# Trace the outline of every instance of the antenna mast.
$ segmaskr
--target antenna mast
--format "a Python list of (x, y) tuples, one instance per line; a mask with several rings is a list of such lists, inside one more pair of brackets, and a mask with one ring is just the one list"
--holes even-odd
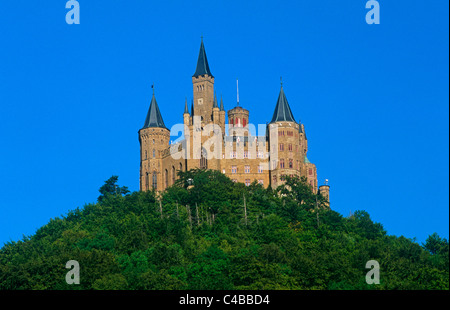
[(238, 82), (238, 78), (237, 80), (237, 106), (239, 106), (239, 91)]

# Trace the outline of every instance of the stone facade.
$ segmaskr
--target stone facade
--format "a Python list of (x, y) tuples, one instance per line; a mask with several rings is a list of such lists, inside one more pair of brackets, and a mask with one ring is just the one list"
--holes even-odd
[[(139, 139), (141, 148), (140, 191), (153, 190), (161, 191), (174, 184), (179, 170), (186, 171), (195, 168), (219, 170), (233, 180), (248, 185), (254, 181), (266, 186), (276, 187), (283, 183), (285, 175), (305, 176), (315, 193), (318, 189), (316, 166), (307, 160), (308, 143), (305, 133), (305, 127), (294, 119), (282, 87), (271, 122), (265, 126), (266, 132), (264, 136), (252, 136), (250, 128), (257, 125), (250, 124), (250, 112), (238, 105), (226, 113), (221, 98), (219, 107), (214, 88), (214, 78), (210, 72), (202, 40), (196, 72), (192, 78), (193, 90), (193, 99), (190, 113), (186, 102), (183, 116), (184, 132), (184, 140), (175, 144), (170, 144), (170, 131), (165, 127), (154, 94), (144, 127), (139, 132)], [(329, 186), (321, 188), (320, 192), (329, 196)]]

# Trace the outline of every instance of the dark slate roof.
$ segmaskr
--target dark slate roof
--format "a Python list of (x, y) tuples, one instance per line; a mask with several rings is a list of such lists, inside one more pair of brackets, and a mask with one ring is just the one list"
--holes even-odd
[(197, 65), (196, 70), (193, 76), (194, 77), (196, 77), (201, 76), (206, 74), (212, 77), (213, 77), (209, 68), (204, 45), (203, 43), (203, 39), (202, 38), (200, 49)]
[(161, 128), (165, 128), (167, 129), (164, 123), (157, 103), (155, 97), (155, 95), (153, 94), (149, 109), (147, 115), (144, 126), (143, 128), (156, 127)]
[(222, 96), (221, 95), (220, 107), (220, 111), (226, 111), (224, 109), (223, 100)]
[(189, 114), (188, 104), (187, 103), (187, 98), (185, 101), (185, 105), (184, 114)]
[(284, 121), (295, 122), (295, 120), (287, 100), (282, 86), (280, 92), (278, 99), (272, 119), (270, 123), (278, 122), (280, 121)]
[(213, 108), (218, 108), (217, 97), (215, 94), (214, 97)]

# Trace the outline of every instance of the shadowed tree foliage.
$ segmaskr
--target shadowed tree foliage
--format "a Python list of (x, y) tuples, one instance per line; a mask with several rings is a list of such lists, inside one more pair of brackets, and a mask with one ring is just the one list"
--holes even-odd
[[(381, 223), (374, 223), (366, 211), (361, 210), (346, 218), (327, 207), (322, 197), (313, 193), (303, 178), (287, 177), (285, 184), (276, 189), (265, 188), (255, 182), (248, 186), (233, 182), (219, 171), (205, 170), (192, 170), (179, 173), (177, 182), (162, 193), (148, 192), (129, 192), (127, 187), (117, 185), (118, 177), (113, 175), (101, 188), (98, 201), (70, 211), (66, 215), (52, 219), (34, 234), (16, 242), (7, 242), (0, 250), (0, 290), (37, 289), (67, 290), (80, 289), (114, 290), (135, 289), (153, 290), (206, 289), (398, 289), (449, 289), (448, 241), (433, 233), (422, 246), (408, 238), (387, 235)], [(380, 263), (380, 285), (370, 285), (365, 282), (366, 264), (371, 259)], [(67, 285), (65, 263), (70, 260), (77, 260), (80, 266), (80, 285)]]
[(102, 201), (106, 196), (111, 195), (125, 195), (129, 193), (130, 192), (126, 186), (121, 187), (117, 185), (118, 180), (118, 176), (113, 176), (107, 180), (104, 185), (100, 187), (99, 191), (101, 194), (98, 198), (98, 202), (102, 202)]

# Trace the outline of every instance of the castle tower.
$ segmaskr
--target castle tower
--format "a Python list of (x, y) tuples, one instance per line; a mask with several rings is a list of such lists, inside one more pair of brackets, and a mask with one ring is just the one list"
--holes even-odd
[(296, 122), (288, 102), (282, 84), (272, 119), (268, 126), (269, 135), (270, 157), (270, 165), (272, 168), (270, 177), (273, 189), (283, 183), (285, 176), (301, 176), (301, 167), (304, 161), (300, 148), (299, 137), (298, 137), (300, 125)]
[(207, 124), (211, 122), (213, 117), (212, 112), (213, 107), (214, 103), (214, 77), (211, 73), (206, 55), (206, 53), (202, 37), (201, 44), (197, 64), (196, 70), (192, 78), (194, 99), (193, 102), (193, 109), (192, 114), (200, 117), (202, 124)]
[(185, 106), (183, 116), (184, 125), (188, 127), (189, 127), (190, 123), (190, 115), (187, 102), (187, 98), (185, 101)]
[(220, 101), (219, 116), (219, 121), (221, 128), (223, 136), (224, 134), (225, 136), (225, 123), (226, 113), (224, 107), (223, 100), (222, 96)]
[(239, 106), (236, 106), (236, 107), (228, 111), (228, 115), (229, 133), (230, 136), (243, 136), (244, 132), (248, 131), (249, 117), (249, 111)]
[(164, 178), (163, 174), (162, 163), (163, 151), (169, 146), (170, 132), (165, 125), (160, 112), (154, 92), (143, 128), (139, 130), (139, 139), (141, 152), (140, 169), (140, 190), (142, 191), (153, 190), (161, 190), (163, 188), (163, 182)]
[(213, 117), (213, 123), (217, 125), (220, 125), (220, 116), (219, 118), (220, 110), (218, 104), (216, 94), (214, 97), (214, 102), (212, 111)]
[(330, 186), (328, 184), (328, 180), (326, 180), (325, 184), (320, 186), (319, 187), (319, 192), (322, 197), (324, 197), (327, 202), (327, 207), (329, 207), (330, 203), (329, 192), (330, 194)]

